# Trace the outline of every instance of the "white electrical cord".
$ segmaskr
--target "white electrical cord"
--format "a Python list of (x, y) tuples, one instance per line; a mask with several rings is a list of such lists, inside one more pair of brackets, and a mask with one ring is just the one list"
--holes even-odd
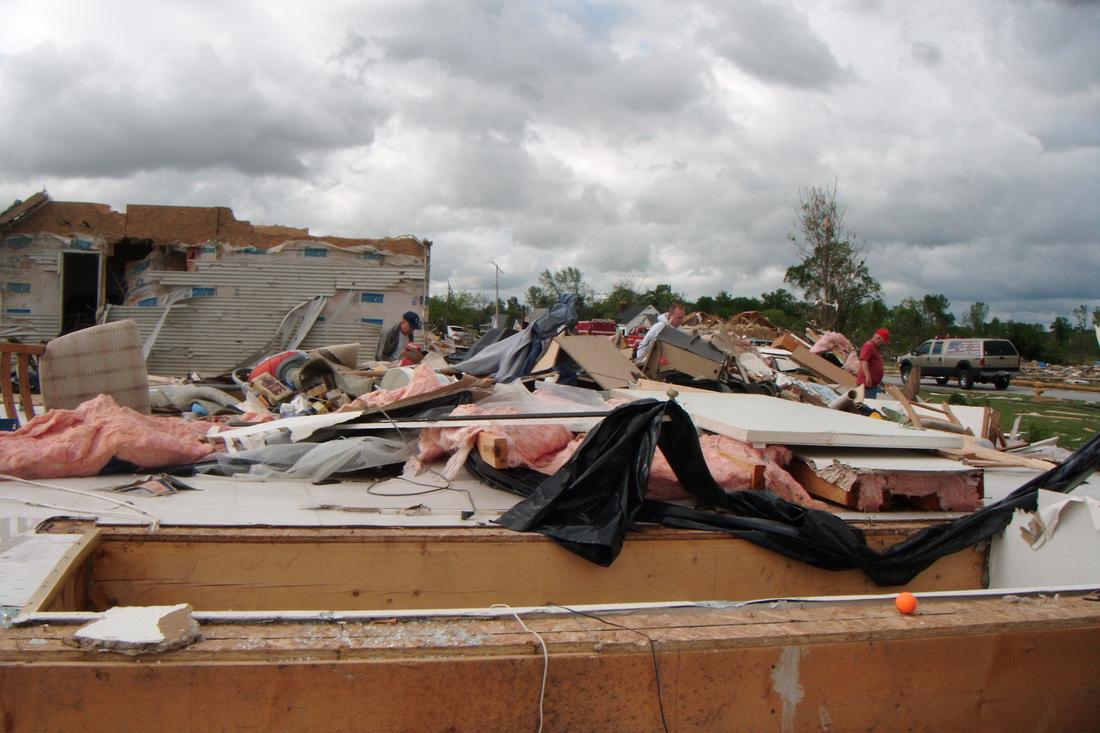
[(543, 658), (543, 671), (539, 697), (538, 716), (538, 733), (542, 733), (544, 717), (544, 707), (545, 693), (548, 674), (548, 649), (545, 641), (541, 635), (527, 626), (517, 613), (507, 604), (500, 603), (491, 605), (490, 608), (499, 608), (508, 609), (524, 630), (536, 637), (541, 647)]
[[(5, 474), (0, 474), (0, 478), (29, 485), (68, 493), (108, 502), (140, 515), (149, 521), (151, 531), (156, 531), (159, 527), (160, 519), (156, 515), (136, 507), (132, 503), (99, 493), (74, 489), (68, 487), (31, 480)], [(94, 515), (98, 513), (123, 514), (121, 512), (110, 510), (104, 510), (100, 512), (84, 509), (74, 509), (52, 505), (37, 504), (44, 507), (88, 515)], [(34, 506), (35, 502), (17, 498), (11, 498), (10, 500)]]

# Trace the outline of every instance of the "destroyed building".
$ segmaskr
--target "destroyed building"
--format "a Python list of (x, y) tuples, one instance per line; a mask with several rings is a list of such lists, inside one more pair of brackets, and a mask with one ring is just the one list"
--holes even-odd
[(128, 204), (122, 213), (103, 203), (55, 201), (43, 190), (0, 216), (0, 334), (27, 342), (41, 341), (97, 323), (132, 319), (138, 324), (151, 374), (224, 373), (274, 346), (311, 348), (325, 344), (359, 342), (364, 353), (373, 353), (382, 328), (396, 322), (406, 310), (423, 313), (429, 281), (431, 242), (411, 236), (363, 239), (311, 235), (307, 228), (256, 225), (237, 219), (230, 208)]

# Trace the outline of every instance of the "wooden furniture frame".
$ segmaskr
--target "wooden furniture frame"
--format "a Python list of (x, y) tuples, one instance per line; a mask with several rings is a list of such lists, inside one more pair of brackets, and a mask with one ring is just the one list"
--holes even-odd
[(40, 357), (45, 351), (45, 346), (40, 344), (26, 344), (6, 342), (0, 342), (0, 385), (5, 413), (10, 418), (19, 420), (15, 400), (15, 388), (11, 376), (14, 355), (18, 379), (19, 404), (27, 421), (35, 416), (29, 376), (30, 357)]

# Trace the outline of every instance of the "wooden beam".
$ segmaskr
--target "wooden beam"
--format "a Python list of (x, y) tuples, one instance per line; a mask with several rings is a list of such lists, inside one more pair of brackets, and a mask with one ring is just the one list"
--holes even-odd
[[(716, 533), (667, 534), (656, 530), (628, 538), (622, 553), (608, 569), (589, 563), (540, 535), (509, 533), (487, 536), (483, 533), (450, 536), (433, 533), (384, 534), (386, 541), (345, 540), (288, 534), (254, 535), (240, 539), (208, 534), (201, 543), (175, 540), (142, 541), (146, 535), (101, 542), (91, 569), (90, 599), (95, 610), (117, 605), (165, 605), (188, 601), (198, 610), (268, 610), (304, 608), (347, 610), (476, 607), (502, 602), (516, 606), (541, 604), (551, 600), (566, 603), (646, 602), (667, 599), (742, 599), (780, 595), (852, 594), (872, 591), (876, 586), (860, 571), (832, 572), (794, 561), (748, 542)], [(985, 566), (985, 547), (977, 547), (942, 558), (908, 585), (913, 590), (945, 590), (980, 586)], [(882, 536), (880, 543), (898, 542), (909, 534)]]
[(221, 625), (204, 629), (204, 638), (189, 647), (149, 659), (82, 651), (65, 643), (72, 629), (56, 626), (0, 629), (0, 717), (7, 733), (47, 730), (118, 731), (122, 715), (128, 730), (320, 731), (325, 730), (529, 730), (537, 728), (541, 701), (547, 731), (597, 730), (640, 731), (783, 730), (893, 730), (911, 723), (928, 730), (1090, 730), (1096, 726), (1095, 649), (1100, 642), (1100, 605), (1067, 596), (1013, 603), (1010, 599), (956, 600), (921, 599), (916, 616), (899, 615), (888, 598), (860, 603), (759, 605), (736, 609), (677, 609), (622, 613), (527, 615), (524, 622), (546, 642), (549, 661), (544, 692), (542, 644), (510, 617), (491, 619), (419, 619), (415, 622)]
[(540, 357), (532, 368), (533, 372), (543, 371), (551, 368), (556, 365), (561, 348), (556, 337), (551, 342), (544, 353)]
[(84, 533), (58, 560), (23, 608), (21, 613), (29, 614), (50, 610), (80, 610), (68, 608), (52, 608), (56, 600), (83, 602), (83, 589), (75, 588), (74, 579), (81, 574), (85, 562), (98, 546), (102, 531), (94, 527)]
[(847, 490), (822, 478), (809, 466), (802, 460), (794, 459), (788, 467), (789, 473), (813, 496), (853, 509), (858, 507), (858, 496), (855, 492)]
[(508, 468), (508, 438), (484, 430), (479, 434), (477, 448), (481, 459), (494, 468), (499, 469)]

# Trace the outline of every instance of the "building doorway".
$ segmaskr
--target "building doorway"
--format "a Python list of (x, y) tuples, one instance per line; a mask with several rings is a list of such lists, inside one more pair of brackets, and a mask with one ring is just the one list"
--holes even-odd
[(96, 316), (99, 303), (99, 295), (101, 260), (100, 253), (69, 252), (61, 252), (61, 333), (63, 334), (82, 329), (96, 324)]

